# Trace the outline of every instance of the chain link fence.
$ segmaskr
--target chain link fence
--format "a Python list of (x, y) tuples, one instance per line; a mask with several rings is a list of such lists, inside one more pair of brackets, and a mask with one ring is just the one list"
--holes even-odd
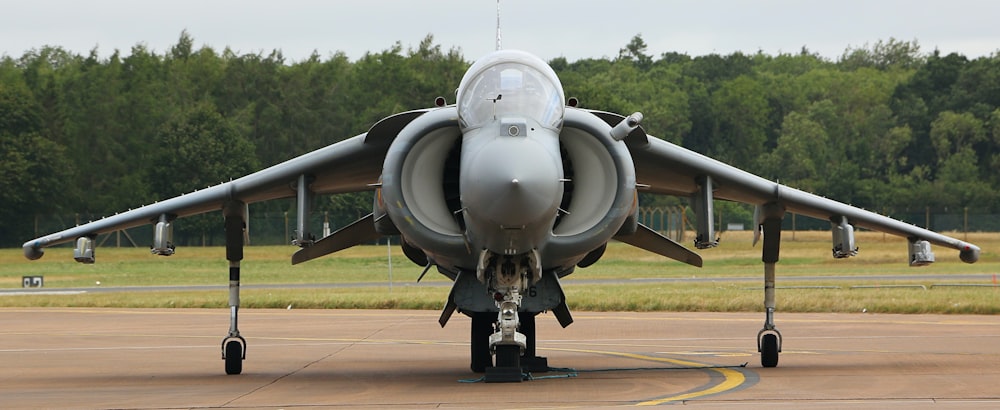
[[(1000, 215), (977, 210), (963, 209), (956, 213), (925, 208), (922, 212), (906, 212), (887, 215), (893, 218), (938, 232), (1000, 232)], [(638, 212), (639, 222), (662, 234), (678, 241), (683, 239), (684, 232), (693, 230), (695, 219), (694, 212), (689, 206), (665, 206), (661, 207), (639, 207)], [(753, 230), (752, 210), (727, 215), (718, 210), (714, 216), (716, 231)], [(782, 229), (786, 231), (818, 231), (831, 229), (829, 221), (787, 213), (784, 219)]]

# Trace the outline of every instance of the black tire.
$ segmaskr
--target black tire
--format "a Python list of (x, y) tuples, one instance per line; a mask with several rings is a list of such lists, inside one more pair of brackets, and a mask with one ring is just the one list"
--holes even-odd
[(761, 366), (767, 368), (772, 368), (777, 366), (779, 356), (777, 335), (768, 333), (770, 334), (764, 334), (761, 340)]
[(524, 353), (522, 357), (533, 358), (536, 354), (536, 333), (535, 318), (537, 314), (533, 313), (522, 312), (520, 315), (520, 326), (519, 331), (526, 336), (526, 345)]
[(496, 345), (496, 367), (501, 368), (509, 368), (520, 369), (520, 358), (521, 356), (520, 347), (516, 345)]
[(241, 374), (242, 370), (243, 354), (243, 346), (239, 341), (231, 340), (225, 344), (225, 370), (227, 375), (236, 375)]
[(486, 312), (473, 312), (471, 315), (472, 320), (470, 341), (471, 359), (470, 367), (473, 372), (480, 373), (485, 372), (486, 368), (492, 366), (492, 356), (489, 347), (489, 338), (493, 330), (493, 324), (496, 317), (496, 313)]

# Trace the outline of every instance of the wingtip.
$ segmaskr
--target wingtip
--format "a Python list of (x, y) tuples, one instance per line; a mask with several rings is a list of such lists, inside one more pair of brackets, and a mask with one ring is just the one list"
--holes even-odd
[(701, 268), (703, 267), (703, 259), (698, 254), (694, 254), (692, 258), (690, 258), (687, 262), (688, 264), (696, 267)]
[(24, 256), (30, 260), (37, 260), (41, 258), (44, 254), (44, 250), (34, 242), (24, 243), (23, 248)]
[(970, 244), (964, 244), (960, 251), (960, 258), (963, 262), (968, 263), (974, 263), (978, 261), (981, 253), (981, 249), (978, 246)]
[(306, 249), (301, 249), (292, 254), (291, 263), (292, 265), (296, 265), (309, 260), (311, 259), (307, 256), (302, 253)]

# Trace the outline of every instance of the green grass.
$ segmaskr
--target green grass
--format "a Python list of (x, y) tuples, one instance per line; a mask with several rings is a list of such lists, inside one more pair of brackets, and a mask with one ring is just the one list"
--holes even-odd
[[(852, 276), (979, 273), (1000, 274), (1000, 234), (972, 234), (966, 239), (984, 248), (980, 262), (972, 265), (959, 262), (957, 251), (935, 247), (938, 263), (924, 268), (908, 268), (905, 239), (866, 232), (858, 235), (861, 252), (857, 258), (836, 261), (829, 256), (829, 233), (797, 232), (794, 239), (785, 232), (778, 269), (778, 287), (834, 286), (838, 289), (778, 289), (777, 296), (779, 311), (822, 312), (943, 313), (1000, 314), (1000, 287), (933, 287), (942, 283), (971, 283), (959, 280), (872, 280), (840, 281), (801, 278), (805, 276)], [(730, 280), (737, 277), (761, 278), (760, 246), (751, 247), (749, 233), (727, 233), (718, 249), (700, 251), (705, 260), (705, 268), (695, 268), (615, 242), (600, 262), (563, 279), (571, 309), (599, 311), (762, 311), (762, 283)], [(358, 246), (333, 256), (294, 266), (289, 263), (294, 247), (246, 247), (243, 269), (243, 284), (332, 283), (385, 283), (376, 287), (305, 289), (244, 289), (241, 297), (244, 308), (374, 308), (441, 309), (448, 292), (447, 279), (431, 271), (423, 281), (440, 282), (442, 286), (428, 287), (403, 286), (416, 280), (423, 268), (411, 264), (397, 248), (392, 249), (393, 288), (389, 290), (386, 246)], [(72, 262), (72, 248), (50, 249), (41, 261), (26, 261), (18, 248), (0, 250), (0, 288), (20, 288), (23, 275), (44, 275), (46, 288), (90, 287), (100, 280), (102, 286), (195, 285), (226, 285), (229, 276), (223, 248), (180, 248), (177, 255), (167, 258), (150, 255), (146, 250), (131, 248), (98, 248), (96, 265), (84, 265)], [(228, 303), (226, 290), (181, 292), (124, 292), (53, 295), (0, 296), (0, 307), (48, 306), (59, 307), (224, 307)], [(593, 284), (577, 284), (584, 279), (686, 278), (715, 278), (714, 282)], [(854, 285), (901, 285), (923, 285), (929, 290), (909, 288), (848, 289)], [(975, 284), (993, 284), (990, 279)]]
[[(925, 289), (917, 288), (887, 288), (851, 289), (840, 283), (830, 283), (838, 289), (778, 289), (776, 298), (779, 312), (838, 312), (905, 313), (909, 314), (926, 313), (1000, 314), (1000, 288), (976, 288), (942, 287)], [(690, 284), (606, 286), (602, 289), (582, 286), (570, 287), (566, 290), (567, 296), (571, 300), (589, 301), (578, 310), (611, 311), (681, 311), (746, 312), (763, 311), (762, 286), (758, 287), (720, 283), (716, 284)], [(820, 283), (789, 283), (785, 286), (816, 286)]]
[[(241, 308), (344, 309), (440, 309), (448, 294), (449, 288), (445, 287), (428, 288), (396, 287), (391, 292), (387, 288), (278, 289), (243, 289), (241, 293)], [(103, 307), (126, 308), (223, 308), (228, 306), (227, 291), (162, 292), (125, 292), (91, 293), (51, 296), (41, 295), (25, 295), (0, 297), (0, 307)]]
[[(72, 248), (47, 249), (44, 257), (37, 261), (27, 261), (19, 249), (0, 249), (0, 288), (20, 287), (22, 275), (45, 275), (45, 286), (53, 288), (94, 286), (99, 280), (102, 286), (201, 285), (228, 284), (228, 263), (225, 259), (225, 249), (220, 247), (181, 247), (174, 256), (166, 257), (151, 255), (146, 249), (128, 248), (99, 248), (96, 253), (97, 263), (92, 265), (79, 264), (72, 260)], [(243, 282), (250, 284), (273, 284), (375, 282), (388, 280), (387, 250), (385, 246), (360, 246), (340, 253), (333, 257), (322, 258), (299, 265), (290, 265), (291, 256), (297, 248), (290, 246), (246, 247), (241, 269)], [(394, 280), (414, 281), (423, 268), (414, 265), (395, 247), (392, 257)], [(430, 274), (424, 279), (447, 281), (443, 276)]]

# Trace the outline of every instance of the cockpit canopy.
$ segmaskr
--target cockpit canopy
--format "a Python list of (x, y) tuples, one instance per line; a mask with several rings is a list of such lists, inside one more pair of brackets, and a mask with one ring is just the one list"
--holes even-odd
[(564, 93), (560, 82), (554, 71), (542, 60), (528, 53), (512, 50), (501, 50), (480, 59), (467, 71), (459, 86), (457, 100), (460, 124), (463, 131), (480, 127), (498, 118), (507, 116), (533, 119), (542, 127), (558, 130), (562, 125), (564, 113)]

